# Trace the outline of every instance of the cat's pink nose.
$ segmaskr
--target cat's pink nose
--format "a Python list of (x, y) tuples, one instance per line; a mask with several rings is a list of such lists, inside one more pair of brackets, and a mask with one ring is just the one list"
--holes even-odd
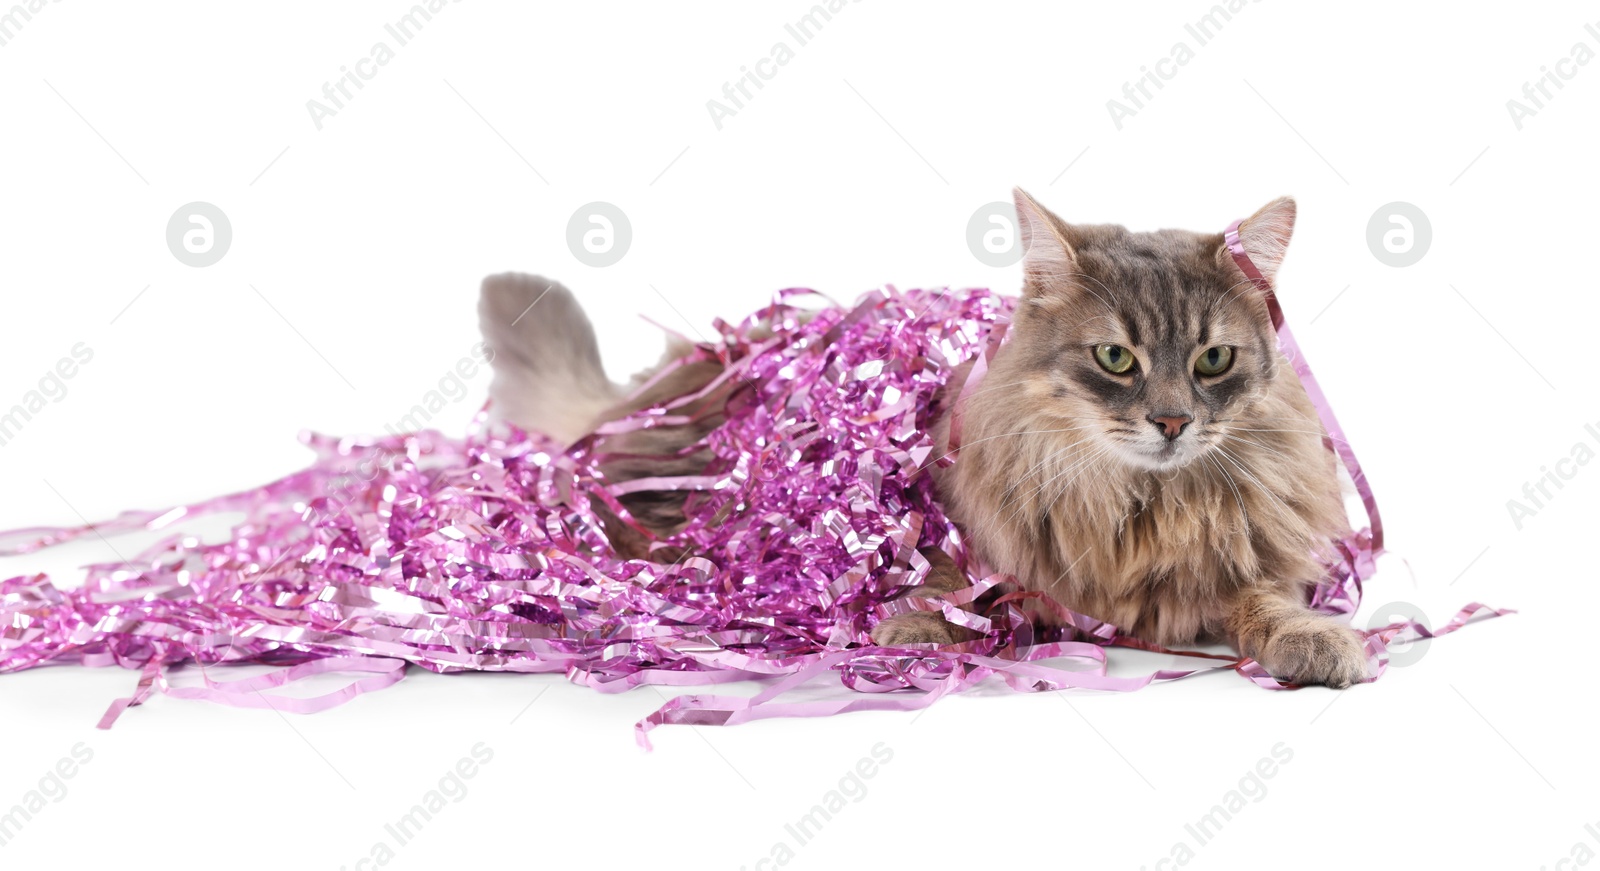
[(1179, 437), (1186, 426), (1194, 420), (1191, 415), (1156, 415), (1152, 414), (1147, 419), (1162, 431), (1165, 438), (1170, 441)]

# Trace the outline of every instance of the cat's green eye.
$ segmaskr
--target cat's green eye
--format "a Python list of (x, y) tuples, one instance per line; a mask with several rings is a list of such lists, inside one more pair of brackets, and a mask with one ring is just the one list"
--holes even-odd
[(1215, 376), (1226, 372), (1231, 365), (1233, 358), (1233, 349), (1226, 346), (1216, 346), (1207, 349), (1201, 354), (1195, 364), (1195, 371), (1202, 376)]
[(1135, 359), (1131, 351), (1124, 347), (1113, 344), (1103, 344), (1096, 347), (1094, 351), (1097, 362), (1107, 371), (1114, 374), (1126, 374), (1134, 367)]

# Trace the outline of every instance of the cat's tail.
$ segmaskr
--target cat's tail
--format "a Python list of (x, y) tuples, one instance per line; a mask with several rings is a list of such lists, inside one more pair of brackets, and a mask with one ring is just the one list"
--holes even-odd
[(574, 295), (557, 281), (517, 272), (489, 276), (482, 283), (479, 310), (481, 332), (491, 355), (494, 376), (490, 389), (493, 418), (509, 421), (526, 430), (543, 432), (567, 445), (591, 431), (622, 397), (622, 389), (607, 377), (602, 364), (593, 327)]

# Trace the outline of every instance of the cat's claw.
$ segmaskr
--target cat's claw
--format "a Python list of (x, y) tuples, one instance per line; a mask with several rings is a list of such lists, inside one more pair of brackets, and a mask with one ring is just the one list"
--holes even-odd
[(1329, 620), (1318, 620), (1315, 624), (1298, 626), (1281, 631), (1269, 639), (1257, 659), (1270, 674), (1279, 679), (1297, 684), (1318, 684), (1340, 689), (1369, 680), (1368, 658), (1362, 637), (1349, 627)]

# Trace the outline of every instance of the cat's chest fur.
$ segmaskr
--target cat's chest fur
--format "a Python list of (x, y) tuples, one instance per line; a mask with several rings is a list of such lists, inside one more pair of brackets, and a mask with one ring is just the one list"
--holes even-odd
[[(1169, 472), (1129, 468), (1086, 431), (1091, 422), (1064, 420), (1053, 413), (1048, 392), (1021, 379), (1016, 384), (975, 391), (963, 404), (960, 451), (954, 464), (936, 474), (941, 501), (975, 553), (992, 570), (1013, 575), (1024, 588), (1045, 592), (1068, 608), (1117, 625), (1125, 633), (1164, 645), (1218, 636), (1231, 601), (1244, 588), (1303, 586), (1321, 570), (1316, 555), (1344, 525), (1331, 456), (1323, 448), (1314, 412), (1297, 382), (1275, 386), (1259, 401), (1258, 415), (1280, 423), (1252, 426), (1222, 452), (1209, 452)], [(948, 444), (949, 415), (934, 428), (939, 445)], [(1052, 622), (1046, 609), (1034, 611), (1043, 622)], [(964, 383), (964, 370), (951, 383)]]

